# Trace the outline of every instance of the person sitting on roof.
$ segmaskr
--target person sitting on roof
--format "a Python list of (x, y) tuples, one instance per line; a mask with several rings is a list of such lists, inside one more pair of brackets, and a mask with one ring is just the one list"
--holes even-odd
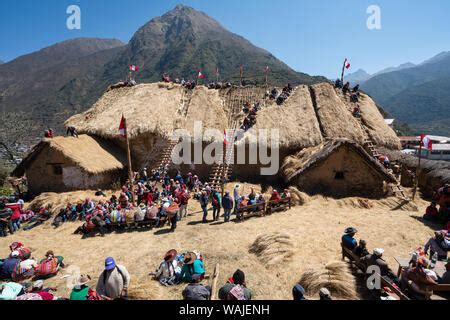
[(278, 94), (278, 90), (275, 88), (274, 87), (271, 91), (270, 95), (270, 99), (273, 100), (277, 98)]
[(205, 274), (205, 270), (203, 262), (198, 258), (196, 253), (192, 252), (188, 252), (185, 256), (183, 263), (184, 263), (181, 269), (181, 272), (178, 277), (178, 281), (181, 282), (195, 283), (199, 282), (203, 280)]
[(177, 275), (181, 270), (178, 269), (176, 258), (178, 253), (174, 248), (165, 254), (164, 259), (160, 264), (158, 268), (155, 272), (150, 274), (163, 285), (167, 286), (171, 286), (176, 284), (176, 279)]
[(78, 133), (75, 127), (73, 126), (67, 126), (66, 133), (67, 136), (77, 137), (78, 139)]
[(350, 83), (348, 82), (346, 82), (344, 86), (342, 88), (342, 92), (345, 96), (350, 90)]
[(357, 231), (357, 229), (352, 227), (350, 227), (345, 230), (344, 235), (343, 235), (341, 240), (344, 247), (352, 251), (357, 247), (357, 240), (353, 237), (356, 235)]
[(243, 301), (252, 299), (252, 292), (247, 288), (245, 279), (245, 275), (243, 271), (237, 270), (224, 286), (220, 289), (218, 294), (220, 300), (225, 301)]
[(353, 113), (352, 113), (354, 117), (359, 118), (361, 117), (361, 110), (359, 105), (357, 103), (353, 110)]
[(425, 215), (423, 217), (424, 220), (430, 221), (434, 221), (438, 220), (439, 214), (439, 212), (437, 208), (437, 205), (436, 201), (434, 201), (430, 204), (431, 205), (427, 207)]
[(54, 134), (52, 129), (50, 128), (49, 128), (45, 131), (44, 136), (46, 138), (50, 138), (50, 139), (54, 137)]
[(350, 96), (350, 101), (353, 103), (355, 103), (359, 102), (359, 98), (357, 93), (352, 92)]
[(358, 84), (353, 88), (352, 92), (353, 90), (353, 93), (358, 93), (359, 91), (360, 85)]
[(338, 78), (337, 78), (334, 85), (335, 87), (336, 88), (341, 89), (343, 85), (341, 80)]

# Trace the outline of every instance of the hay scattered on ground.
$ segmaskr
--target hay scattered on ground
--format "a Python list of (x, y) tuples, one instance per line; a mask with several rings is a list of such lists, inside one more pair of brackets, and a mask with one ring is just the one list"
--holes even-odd
[(164, 288), (160, 285), (158, 281), (153, 280), (150, 276), (145, 277), (137, 279), (132, 279), (131, 285), (129, 289), (128, 296), (129, 294), (129, 299), (136, 300), (164, 300)]
[(294, 253), (292, 249), (294, 245), (289, 235), (280, 233), (272, 233), (259, 236), (255, 241), (250, 247), (249, 252), (255, 254), (265, 266), (270, 266), (284, 262), (290, 261)]
[(321, 288), (328, 288), (333, 298), (354, 300), (358, 298), (356, 291), (356, 282), (347, 263), (339, 261), (329, 263), (320, 269), (311, 269), (304, 272), (300, 279), (299, 284), (303, 286), (306, 292), (306, 295), (312, 297), (317, 296)]

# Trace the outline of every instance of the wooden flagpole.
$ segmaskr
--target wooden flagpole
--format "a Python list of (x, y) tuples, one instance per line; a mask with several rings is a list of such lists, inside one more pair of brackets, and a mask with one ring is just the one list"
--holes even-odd
[(423, 144), (423, 140), (422, 137), (420, 143), (419, 152), (418, 165), (416, 169), (416, 173), (414, 187), (412, 199), (414, 202), (418, 189), (419, 177), (421, 169), (421, 163)]
[(265, 79), (265, 83), (267, 89), (268, 87), (268, 75), (269, 69), (270, 68), (266, 67), (266, 71), (265, 74), (266, 72)]
[(243, 84), (243, 65), (241, 65), (240, 68), (240, 86), (244, 85)]
[[(124, 121), (124, 126), (126, 141), (127, 152), (128, 166), (128, 177), (130, 182), (133, 187), (134, 184), (134, 176), (132, 168), (131, 154), (130, 147), (129, 137), (128, 133), (128, 129), (126, 119), (127, 118), (123, 117)], [(132, 195), (132, 199), (131, 199), (134, 206), (134, 194), (133, 190), (130, 190)]]
[(347, 60), (348, 59), (345, 59), (343, 64), (341, 76), (341, 82), (343, 86), (344, 83), (344, 78), (345, 68)]

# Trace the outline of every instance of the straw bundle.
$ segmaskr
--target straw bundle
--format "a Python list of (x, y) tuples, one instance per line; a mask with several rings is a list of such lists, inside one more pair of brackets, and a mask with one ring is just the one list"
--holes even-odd
[(291, 260), (294, 253), (292, 249), (294, 245), (291, 240), (290, 236), (276, 232), (259, 236), (250, 247), (249, 252), (255, 254), (265, 266), (270, 266)]
[(321, 288), (327, 288), (333, 296), (344, 299), (354, 300), (358, 298), (355, 288), (356, 288), (356, 283), (354, 278), (349, 269), (348, 265), (344, 262), (331, 262), (323, 267), (323, 269), (309, 270), (304, 273), (298, 283), (303, 286), (309, 296), (313, 296), (318, 294)]

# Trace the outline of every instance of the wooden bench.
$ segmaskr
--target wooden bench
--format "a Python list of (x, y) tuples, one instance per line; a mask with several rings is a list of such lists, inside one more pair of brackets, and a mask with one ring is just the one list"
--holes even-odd
[(270, 201), (253, 205), (248, 206), (240, 207), (238, 211), (239, 213), (239, 220), (242, 221), (247, 217), (259, 216), (261, 217), (270, 214), (274, 212), (291, 210), (292, 206), (291, 198), (285, 199), (278, 202), (274, 201)]
[(282, 200), (278, 202), (276, 201), (269, 201), (267, 204), (267, 208), (266, 212), (267, 214), (271, 214), (272, 212), (283, 211), (291, 210), (292, 204), (291, 198), (288, 199), (282, 199)]
[[(367, 267), (365, 263), (361, 261), (361, 258), (354, 254), (351, 250), (347, 248), (341, 243), (342, 253), (342, 260), (348, 259), (352, 268), (353, 268), (353, 264), (354, 265), (367, 276)], [(401, 300), (410, 300), (402, 291), (391, 283), (387, 277), (384, 277), (378, 274), (379, 279), (380, 278), (383, 289), (386, 287)], [(385, 292), (388, 294), (390, 292)]]
[[(112, 229), (117, 229), (123, 227), (130, 229), (149, 228), (151, 230), (156, 227), (157, 227), (156, 222), (156, 220), (145, 220), (143, 221), (142, 221), (130, 223), (123, 222), (119, 223), (111, 223), (107, 226)], [(162, 217), (159, 223), (160, 226), (164, 226), (168, 220), (169, 219)]]
[(240, 207), (238, 211), (238, 220), (242, 221), (246, 218), (249, 218), (254, 216), (258, 216), (263, 217), (266, 213), (266, 202), (258, 204), (242, 207)]

